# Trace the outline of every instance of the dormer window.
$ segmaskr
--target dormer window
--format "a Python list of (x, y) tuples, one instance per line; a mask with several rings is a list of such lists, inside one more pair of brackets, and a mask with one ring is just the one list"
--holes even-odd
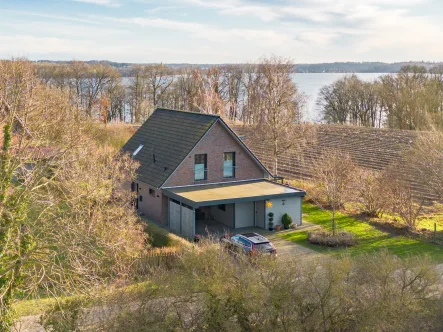
[(132, 155), (134, 158), (143, 147), (143, 145), (139, 145), (139, 146), (133, 153)]

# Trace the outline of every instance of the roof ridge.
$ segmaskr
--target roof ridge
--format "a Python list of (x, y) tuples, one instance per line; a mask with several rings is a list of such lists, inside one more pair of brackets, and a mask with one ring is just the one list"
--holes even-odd
[(158, 110), (163, 111), (167, 111), (183, 113), (191, 114), (196, 115), (212, 117), (216, 118), (220, 118), (220, 115), (211, 114), (196, 112), (181, 110), (164, 108), (158, 107), (160, 108), (156, 108), (154, 112)]

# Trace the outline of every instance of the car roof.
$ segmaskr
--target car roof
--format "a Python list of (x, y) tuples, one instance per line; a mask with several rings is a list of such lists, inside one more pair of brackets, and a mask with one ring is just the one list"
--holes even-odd
[(264, 243), (269, 243), (270, 241), (265, 237), (259, 234), (251, 232), (252, 233), (244, 233), (239, 235), (245, 238), (246, 238), (255, 244)]

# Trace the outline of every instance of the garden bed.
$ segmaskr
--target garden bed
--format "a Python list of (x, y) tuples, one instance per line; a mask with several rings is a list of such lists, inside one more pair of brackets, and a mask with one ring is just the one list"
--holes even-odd
[(325, 246), (330, 247), (351, 247), (356, 245), (357, 241), (355, 236), (353, 233), (342, 231), (344, 232), (339, 232), (334, 235), (332, 232), (326, 231), (315, 231), (313, 232), (308, 232), (307, 239), (312, 244)]

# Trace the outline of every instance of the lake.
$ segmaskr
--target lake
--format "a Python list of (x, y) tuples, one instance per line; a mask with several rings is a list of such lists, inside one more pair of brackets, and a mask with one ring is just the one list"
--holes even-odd
[[(303, 117), (305, 121), (314, 122), (319, 122), (321, 119), (320, 113), (316, 106), (316, 101), (321, 88), (326, 85), (331, 85), (334, 81), (343, 77), (351, 75), (350, 73), (297, 73), (293, 75), (293, 80), (296, 84), (299, 91), (303, 93), (307, 96), (306, 104), (303, 113)], [(370, 81), (374, 80), (380, 76), (387, 74), (375, 73), (356, 73), (355, 75), (361, 79), (366, 81)], [(129, 78), (125, 77), (123, 79), (123, 83), (127, 86)]]
[[(293, 80), (296, 84), (299, 91), (303, 93), (307, 96), (307, 102), (303, 113), (305, 121), (315, 122), (319, 122), (321, 118), (319, 110), (317, 108), (316, 103), (320, 90), (323, 86), (332, 84), (336, 80), (352, 74), (340, 73), (297, 73), (293, 75)], [(372, 81), (382, 75), (386, 75), (387, 74), (373, 73), (355, 73), (356, 76), (365, 81)]]

